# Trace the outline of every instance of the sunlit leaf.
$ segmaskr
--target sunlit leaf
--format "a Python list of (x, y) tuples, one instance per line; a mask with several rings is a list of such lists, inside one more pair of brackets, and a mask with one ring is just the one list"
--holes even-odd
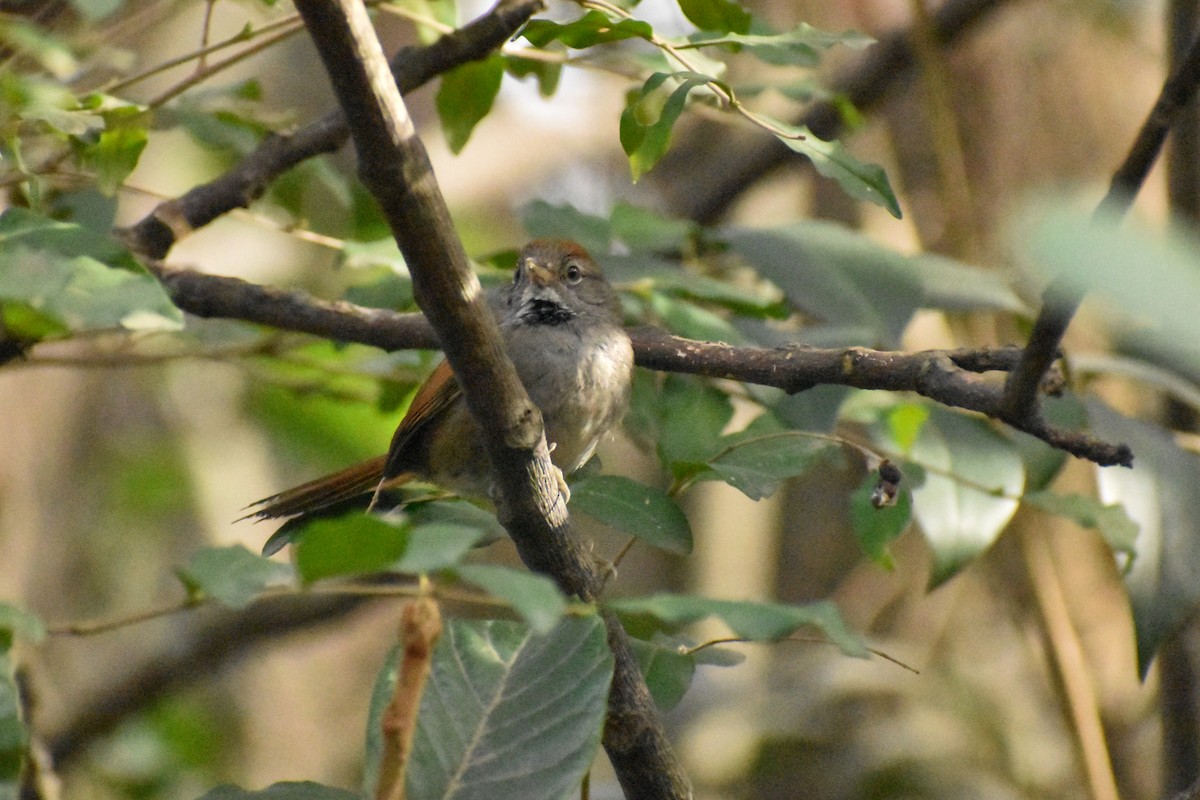
[(409, 543), (409, 531), (407, 526), (395, 526), (370, 515), (359, 513), (331, 519), (317, 520), (306, 526), (302, 534), (294, 543), (295, 562), (300, 578), (307, 583), (334, 576), (375, 572), (387, 569), (397, 562), (405, 553)]
[(672, 498), (662, 491), (624, 477), (611, 475), (597, 475), (572, 484), (570, 508), (572, 512), (577, 511), (617, 530), (629, 534), (672, 553), (687, 555), (692, 551), (692, 534), (687, 518)]
[[(598, 748), (612, 674), (612, 660), (602, 622), (596, 616), (564, 618), (551, 632), (537, 636), (525, 625), (504, 621), (449, 621), (439, 642), (423, 698), (407, 775), (407, 797), (413, 800), (460, 798), (566, 798), (576, 791)], [(376, 695), (391, 695), (395, 669), (387, 669), (380, 679), (384, 686), (376, 690)], [(370, 720), (369, 736), (379, 729), (379, 719)]]

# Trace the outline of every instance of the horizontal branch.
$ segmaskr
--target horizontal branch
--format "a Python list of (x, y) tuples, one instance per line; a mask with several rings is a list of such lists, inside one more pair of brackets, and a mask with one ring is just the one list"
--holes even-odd
[[(1038, 415), (1015, 417), (1005, 409), (1002, 382), (984, 379), (980, 372), (1009, 372), (1020, 361), (1021, 349), (1013, 347), (913, 352), (882, 351), (856, 347), (821, 349), (798, 346), (775, 348), (743, 347), (684, 339), (649, 326), (630, 330), (637, 365), (648, 369), (739, 380), (795, 393), (819, 385), (841, 385), (864, 389), (914, 392), (942, 404), (977, 412), (1009, 424), (1073, 455), (1104, 466), (1133, 464), (1128, 446), (1100, 441), (1085, 433), (1055, 428)], [(299, 291), (283, 291), (232, 278), (210, 276), (190, 270), (153, 265), (175, 303), (184, 311), (198, 316), (238, 319), (342, 341), (371, 345), (387, 350), (437, 347), (437, 340), (423, 315), (365, 308), (348, 303), (323, 301)], [(1060, 383), (1061, 377), (1051, 371), (1050, 383)]]

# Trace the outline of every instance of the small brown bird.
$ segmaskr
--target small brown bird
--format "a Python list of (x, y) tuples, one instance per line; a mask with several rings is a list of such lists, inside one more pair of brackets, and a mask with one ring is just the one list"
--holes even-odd
[[(629, 338), (622, 327), (619, 299), (597, 265), (580, 245), (570, 241), (534, 240), (521, 249), (513, 282), (501, 295), (496, 310), (505, 347), (530, 398), (541, 409), (552, 462), (567, 475), (588, 461), (602, 436), (618, 423), (628, 405), (634, 358)], [(443, 361), (421, 385), (394, 435), (388, 453), (258, 501), (252, 517), (264, 519), (313, 514), (348, 500), (382, 492), (415, 479), (431, 482), (463, 496), (488, 498), (492, 483), (490, 466), (480, 429), (470, 413), (448, 363)]]

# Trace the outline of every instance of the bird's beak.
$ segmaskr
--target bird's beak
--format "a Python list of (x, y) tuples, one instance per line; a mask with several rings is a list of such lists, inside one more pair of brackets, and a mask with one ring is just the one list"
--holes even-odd
[(530, 282), (535, 285), (544, 287), (552, 283), (554, 276), (554, 272), (550, 269), (531, 258), (525, 260), (525, 266)]

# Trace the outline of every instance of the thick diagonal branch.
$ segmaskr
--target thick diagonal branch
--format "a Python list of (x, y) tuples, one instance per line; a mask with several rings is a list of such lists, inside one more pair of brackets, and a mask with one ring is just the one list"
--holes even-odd
[[(359, 159), (359, 176), (378, 201), (411, 272), (416, 300), (436, 331), (468, 405), (485, 436), (493, 474), (498, 516), (511, 536), (523, 561), (532, 569), (547, 575), (569, 594), (590, 600), (597, 596), (601, 583), (587, 552), (568, 535), (569, 522), (557, 488), (538, 410), (531, 402), (502, 346), (499, 330), (455, 232), (426, 153), (393, 81), (364, 7), (359, 0), (297, 0), (297, 6), (331, 78), (340, 105), (346, 114)], [(642, 798), (686, 798), (691, 794), (686, 777), (670, 746), (662, 721), (643, 681), (627, 635), (616, 619), (605, 618), (615, 666), (603, 743), (627, 796)]]

